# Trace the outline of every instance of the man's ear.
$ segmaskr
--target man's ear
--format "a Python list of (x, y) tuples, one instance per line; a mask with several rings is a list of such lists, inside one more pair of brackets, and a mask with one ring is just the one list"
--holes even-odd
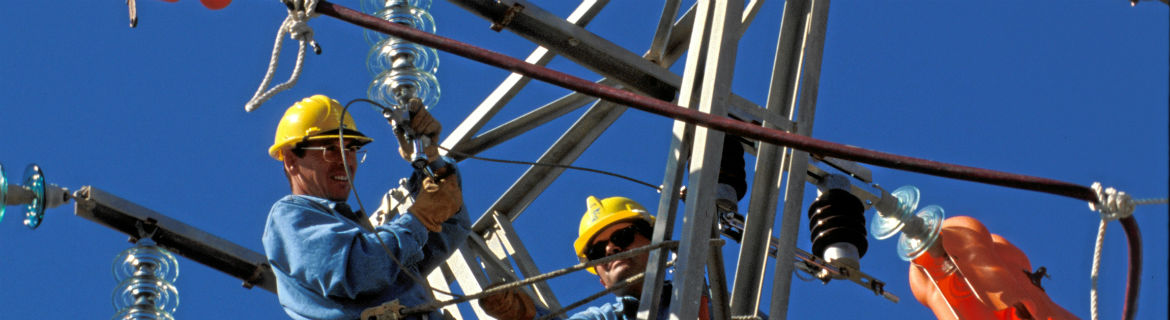
[(299, 159), (288, 149), (282, 149), (279, 151), (282, 155), (282, 159), (283, 165), (286, 174), (291, 175), (297, 168), (296, 163)]

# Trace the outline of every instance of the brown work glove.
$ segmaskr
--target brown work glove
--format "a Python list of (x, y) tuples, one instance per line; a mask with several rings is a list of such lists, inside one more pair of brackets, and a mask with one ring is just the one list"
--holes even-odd
[[(479, 305), (487, 314), (498, 319), (507, 320), (529, 320), (535, 318), (536, 312), (535, 306), (531, 298), (519, 288), (514, 288), (507, 290), (492, 294), (479, 299)], [(485, 290), (500, 286), (501, 284), (494, 284), (485, 289)]]
[(452, 175), (440, 180), (436, 183), (433, 178), (425, 177), (415, 197), (414, 203), (409, 210), (430, 232), (442, 232), (442, 223), (458, 212), (463, 204), (461, 188), (457, 175)]
[[(424, 152), (429, 160), (434, 161), (439, 155), (437, 145), (439, 142), (439, 135), (441, 131), (441, 124), (430, 114), (422, 103), (420, 99), (416, 98), (412, 98), (408, 103), (407, 108), (411, 114), (410, 123), (409, 125), (417, 137), (426, 137), (431, 139)], [(397, 137), (400, 147), (400, 154), (405, 160), (410, 161), (410, 156), (413, 151), (413, 144), (408, 142), (404, 135), (398, 134)]]

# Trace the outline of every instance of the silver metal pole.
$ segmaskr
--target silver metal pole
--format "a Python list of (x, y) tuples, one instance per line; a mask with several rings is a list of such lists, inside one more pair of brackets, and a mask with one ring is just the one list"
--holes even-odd
[[(803, 46), (803, 61), (800, 68), (802, 83), (800, 95), (800, 107), (797, 116), (797, 133), (806, 136), (811, 134), (818, 90), (820, 70), (829, 5), (829, 0), (811, 0), (808, 9), (809, 21), (804, 33)], [(795, 246), (800, 227), (801, 216), (803, 212), (802, 202), (808, 164), (808, 153), (793, 149), (787, 182), (788, 191), (785, 198), (785, 208), (781, 226), (778, 257), (790, 257), (795, 255)], [(793, 268), (793, 263), (777, 263), (775, 268), (770, 317), (776, 319), (786, 319)], [(798, 173), (800, 177), (794, 177), (793, 173)]]
[[(724, 133), (699, 126), (695, 131), (694, 149), (690, 161), (691, 173), (688, 180), (688, 194), (680, 241), (678, 265), (670, 308), (672, 319), (697, 319), (706, 280), (704, 274), (707, 257), (710, 249), (709, 240), (715, 217), (715, 202), (713, 198), (722, 152)], [(743, 0), (715, 1), (700, 1), (696, 17), (696, 26), (692, 32), (692, 41), (686, 67), (683, 90), (699, 90), (697, 102), (692, 94), (681, 94), (680, 106), (697, 107), (699, 111), (720, 116), (726, 116), (726, 108), (733, 72), (743, 5)], [(713, 282), (726, 280), (722, 279), (709, 279)]]
[[(733, 284), (731, 306), (733, 315), (755, 315), (760, 308), (759, 300), (764, 278), (762, 273), (766, 270), (768, 245), (774, 223), (782, 172), (779, 168), (790, 159), (784, 159), (788, 149), (770, 144), (761, 144), (758, 151), (752, 193), (748, 208), (740, 254)], [(766, 105), (768, 112), (777, 114), (787, 120), (793, 116), (795, 94), (798, 86), (801, 54), (798, 44), (805, 30), (807, 0), (786, 0), (774, 60), (769, 95)], [(765, 121), (763, 125), (771, 127), (776, 124)], [(789, 171), (803, 176), (804, 171)]]

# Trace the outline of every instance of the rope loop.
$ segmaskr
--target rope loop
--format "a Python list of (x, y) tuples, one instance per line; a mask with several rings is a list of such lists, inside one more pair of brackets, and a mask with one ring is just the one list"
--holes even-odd
[(1094, 182), (1091, 188), (1096, 194), (1098, 200), (1096, 203), (1090, 202), (1089, 205), (1092, 210), (1099, 211), (1102, 219), (1108, 221), (1122, 219), (1131, 216), (1136, 205), (1133, 199), (1126, 193), (1111, 187), (1105, 188), (1098, 182)]
[(282, 26), (292, 39), (308, 43), (313, 47), (316, 54), (320, 54), (320, 48), (313, 38), (314, 33), (307, 23), (310, 19), (317, 16), (315, 9), (317, 4), (317, 0), (286, 0), (289, 1), (288, 17), (285, 21)]
[[(316, 54), (320, 54), (320, 48), (313, 38), (313, 32), (306, 22), (316, 16), (315, 9), (317, 5), (317, 0), (282, 0), (288, 8), (288, 15), (282, 23), (278, 30), (268, 68), (261, 84), (253, 96), (245, 105), (245, 111), (250, 113), (274, 95), (290, 88), (299, 80), (303, 65), (307, 43), (312, 46)], [(282, 49), (282, 36), (287, 33), (293, 39), (299, 42), (297, 58), (293, 71), (288, 80), (270, 89), (266, 89), (271, 82), (278, 64), (280, 53)]]

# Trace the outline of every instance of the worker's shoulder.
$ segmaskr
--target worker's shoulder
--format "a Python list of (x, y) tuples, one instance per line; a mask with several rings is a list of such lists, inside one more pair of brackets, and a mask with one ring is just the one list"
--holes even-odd
[(270, 217), (293, 216), (302, 214), (308, 212), (325, 213), (331, 211), (330, 207), (331, 201), (321, 198), (305, 195), (299, 195), (291, 194), (283, 197), (274, 203), (270, 211)]

